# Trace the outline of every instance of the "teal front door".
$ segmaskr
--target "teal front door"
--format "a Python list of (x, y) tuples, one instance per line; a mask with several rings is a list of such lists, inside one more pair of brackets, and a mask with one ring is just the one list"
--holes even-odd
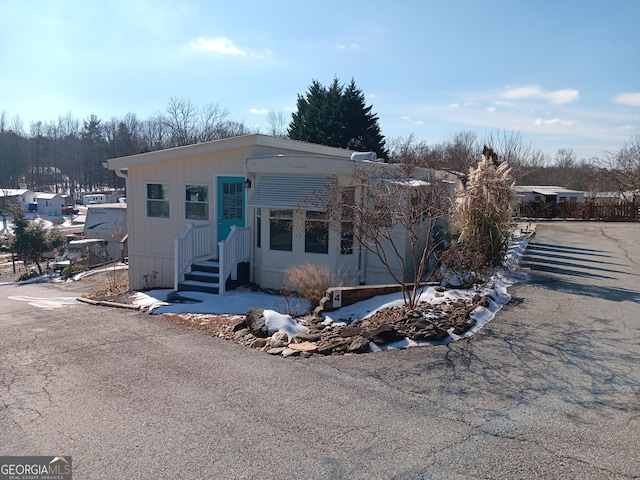
[(217, 180), (218, 241), (225, 241), (230, 231), (232, 226), (244, 227), (246, 214), (245, 209), (245, 202), (244, 177), (236, 177), (220, 176)]

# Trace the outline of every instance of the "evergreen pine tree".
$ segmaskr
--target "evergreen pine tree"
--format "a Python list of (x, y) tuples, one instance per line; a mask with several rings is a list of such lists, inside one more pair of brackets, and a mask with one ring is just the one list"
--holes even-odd
[(317, 80), (313, 80), (305, 96), (298, 95), (297, 110), (292, 116), (292, 120), (289, 126), (288, 135), (291, 139), (360, 151), (375, 151), (379, 158), (388, 159), (388, 152), (385, 147), (385, 141), (378, 124), (378, 117), (372, 111), (372, 106), (367, 106), (365, 100), (363, 92), (356, 85), (353, 79), (345, 89), (335, 77), (332, 83), (328, 88), (320, 84)]

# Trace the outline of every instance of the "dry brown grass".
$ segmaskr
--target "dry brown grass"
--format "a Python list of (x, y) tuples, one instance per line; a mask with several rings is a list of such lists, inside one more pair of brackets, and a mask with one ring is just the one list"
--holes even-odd
[(304, 264), (291, 267), (285, 272), (285, 288), (298, 293), (308, 300), (312, 309), (319, 305), (328, 288), (332, 286), (333, 281), (329, 267), (322, 265), (317, 265), (309, 263)]
[(103, 275), (103, 282), (96, 290), (91, 293), (88, 297), (95, 300), (109, 300), (128, 296), (131, 292), (129, 290), (128, 274), (127, 270), (115, 270), (103, 272), (99, 275)]

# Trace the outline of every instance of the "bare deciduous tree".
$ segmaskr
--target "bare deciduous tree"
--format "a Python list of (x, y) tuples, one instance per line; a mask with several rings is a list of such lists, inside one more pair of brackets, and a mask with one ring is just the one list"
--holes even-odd
[(607, 153), (603, 162), (603, 172), (608, 179), (615, 185), (619, 192), (623, 193), (640, 190), (640, 135), (635, 135), (628, 141), (617, 151)]
[(272, 136), (283, 138), (287, 137), (287, 133), (289, 121), (286, 117), (283, 112), (268, 111), (267, 116), (267, 133)]
[(517, 180), (536, 168), (541, 167), (545, 162), (545, 155), (540, 151), (534, 149), (531, 143), (526, 143), (523, 139), (521, 132), (515, 131), (498, 130), (488, 135), (483, 144), (493, 149), (497, 154), (500, 163), (506, 162), (510, 165), (512, 178)]
[(475, 166), (481, 150), (475, 133), (470, 131), (463, 131), (456, 134), (452, 139), (444, 145), (443, 152), (443, 161), (446, 168), (460, 172), (467, 172), (471, 167)]
[(327, 209), (330, 218), (336, 219), (343, 238), (350, 237), (363, 249), (369, 252), (376, 258), (402, 290), (405, 303), (411, 308), (415, 307), (421, 291), (420, 283), (430, 276), (429, 268), (433, 266), (434, 253), (441, 243), (439, 232), (443, 228), (450, 208), (456, 178), (445, 173), (417, 167), (409, 163), (395, 164), (372, 164), (356, 168), (353, 182), (349, 185), (333, 184), (327, 197), (329, 202)]
[(158, 113), (157, 118), (169, 132), (170, 146), (182, 146), (209, 141), (225, 137), (225, 123), (230, 113), (227, 108), (223, 108), (216, 104), (208, 104), (201, 108), (196, 107), (190, 100), (171, 97), (165, 113)]

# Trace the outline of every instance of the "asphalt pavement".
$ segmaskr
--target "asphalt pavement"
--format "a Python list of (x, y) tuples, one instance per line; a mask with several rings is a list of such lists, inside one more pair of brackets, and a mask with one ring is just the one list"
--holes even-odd
[(487, 326), (471, 338), (448, 345), (357, 355), (296, 359), (276, 357), (194, 331), (157, 316), (134, 311), (86, 305), (74, 299), (96, 285), (76, 284), (0, 285), (0, 455), (71, 455), (76, 479), (332, 478), (471, 479), (640, 479), (640, 224), (558, 222), (540, 224), (517, 272), (521, 282), (509, 289), (512, 299)]

